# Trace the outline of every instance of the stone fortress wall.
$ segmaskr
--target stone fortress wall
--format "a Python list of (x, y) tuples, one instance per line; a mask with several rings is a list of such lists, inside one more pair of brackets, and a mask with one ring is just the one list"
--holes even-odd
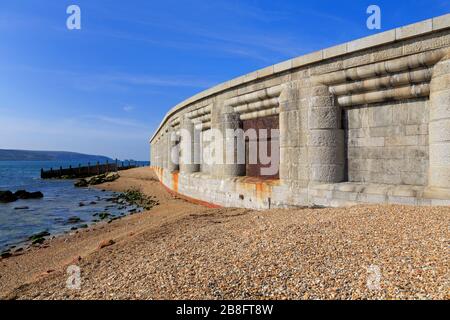
[[(393, 203), (423, 205), (450, 205), (450, 14), (370, 36), (283, 62), (226, 82), (193, 96), (170, 110), (151, 139), (151, 162), (163, 184), (181, 195), (216, 205), (254, 208), (289, 207), (309, 205), (342, 206), (357, 203)], [(176, 164), (171, 161), (172, 147), (179, 142), (171, 138), (182, 129), (192, 132), (197, 124), (201, 123), (204, 137), (208, 136), (212, 129), (241, 128), (244, 121), (267, 119), (274, 116), (279, 124), (280, 158), (279, 178), (267, 179), (245, 176), (245, 166), (238, 164), (213, 165), (184, 163)], [(180, 137), (181, 154), (188, 148), (193, 157), (201, 157), (205, 145), (197, 141), (185, 141)]]

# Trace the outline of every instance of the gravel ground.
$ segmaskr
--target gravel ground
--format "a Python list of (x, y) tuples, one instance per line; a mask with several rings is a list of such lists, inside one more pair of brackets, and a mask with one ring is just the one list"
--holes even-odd
[[(136, 233), (128, 226), (128, 235), (114, 238), (114, 243), (102, 249), (94, 250), (76, 262), (81, 269), (81, 290), (66, 289), (67, 276), (65, 266), (47, 275), (3, 293), (5, 298), (34, 299), (449, 299), (449, 233), (450, 207), (364, 206), (336, 209), (311, 209), (256, 211), (243, 209), (207, 209), (174, 199), (165, 202), (162, 198), (159, 210), (169, 210), (169, 205), (177, 204), (179, 218), (170, 220), (167, 215), (157, 227), (147, 228)], [(150, 210), (147, 214), (150, 220), (152, 215)]]

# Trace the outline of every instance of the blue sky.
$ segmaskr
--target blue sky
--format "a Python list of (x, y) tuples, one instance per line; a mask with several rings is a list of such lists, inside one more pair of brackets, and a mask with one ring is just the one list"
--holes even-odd
[[(282, 0), (273, 1), (199, 0), (166, 0), (162, 1), (144, 0), (125, 1), (75, 0), (1, 0), (0, 7), (0, 148), (47, 150), (64, 150), (106, 155), (115, 158), (131, 158), (143, 160), (149, 158), (148, 140), (169, 108), (188, 97), (221, 82), (272, 64), (333, 45), (450, 12), (450, 0), (380, 1), (318, 1)], [(382, 30), (368, 30), (366, 26), (366, 8), (372, 4), (380, 5), (382, 12)], [(67, 30), (66, 25), (66, 9), (71, 3), (81, 7), (81, 30)]]

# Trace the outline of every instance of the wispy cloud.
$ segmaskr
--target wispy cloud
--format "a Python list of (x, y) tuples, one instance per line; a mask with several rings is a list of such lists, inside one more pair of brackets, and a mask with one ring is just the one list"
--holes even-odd
[(161, 75), (139, 74), (116, 72), (105, 73), (95, 72), (74, 71), (67, 69), (57, 69), (42, 67), (38, 67), (23, 65), (0, 65), (0, 70), (19, 71), (38, 73), (43, 73), (49, 75), (57, 76), (61, 79), (71, 82), (79, 89), (90, 91), (103, 89), (118, 90), (123, 91), (137, 86), (152, 87), (183, 87), (204, 89), (215, 85), (219, 81), (212, 80), (207, 77), (200, 77), (182, 74), (176, 75)]
[(148, 130), (148, 125), (139, 122), (133, 119), (120, 117), (115, 117), (104, 115), (86, 115), (79, 117), (85, 120), (89, 120), (93, 121), (97, 125), (100, 123), (104, 123), (110, 125), (132, 128), (140, 128), (146, 130)]
[[(221, 25), (211, 25), (205, 26), (205, 22), (186, 17), (174, 16), (169, 12), (158, 12), (158, 16), (151, 13), (146, 14), (145, 19), (135, 17), (131, 19), (115, 15), (114, 12), (109, 12), (108, 17), (112, 23), (108, 24), (106, 28), (86, 31), (94, 36), (112, 37), (129, 41), (143, 42), (155, 46), (182, 50), (218, 52), (229, 55), (246, 57), (266, 62), (270, 62), (304, 53), (310, 50), (310, 46), (299, 41), (298, 35), (287, 32), (277, 32), (267, 28), (252, 26), (242, 21), (256, 21), (268, 24), (275, 21), (294, 18), (289, 10), (271, 11), (239, 2), (219, 1), (207, 3), (202, 2), (201, 7), (205, 12), (225, 12), (231, 19), (222, 21)], [(138, 30), (150, 30), (150, 33), (128, 33), (113, 26), (118, 25), (123, 26), (124, 23), (133, 26), (140, 26)], [(155, 36), (153, 29), (157, 29), (168, 35), (175, 35), (160, 38)], [(269, 52), (272, 57), (267, 57)]]

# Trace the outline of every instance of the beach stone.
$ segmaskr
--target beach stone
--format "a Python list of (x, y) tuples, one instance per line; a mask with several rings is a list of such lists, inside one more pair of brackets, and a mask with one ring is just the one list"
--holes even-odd
[(96, 185), (101, 184), (107, 182), (111, 182), (116, 180), (120, 177), (118, 173), (108, 173), (106, 174), (102, 174), (90, 177), (91, 178), (87, 178), (79, 179), (74, 185), (77, 187), (86, 187), (90, 185)]
[(44, 197), (43, 193), (39, 191), (35, 192), (28, 192), (25, 190), (19, 190), (14, 193), (14, 195), (19, 199), (37, 199), (42, 198)]
[(7, 251), (2, 252), (0, 256), (1, 256), (2, 259), (4, 259), (8, 258), (12, 256), (11, 251), (10, 253), (7, 249)]
[(106, 240), (102, 241), (99, 245), (99, 249), (103, 249), (104, 248), (112, 245), (115, 244), (115, 241), (111, 239), (110, 240)]
[(3, 203), (7, 203), (16, 201), (18, 198), (10, 191), (0, 191), (0, 202)]
[(30, 241), (34, 240), (36, 239), (45, 237), (50, 235), (50, 233), (46, 231), (41, 231), (43, 232), (40, 232), (36, 234), (34, 234), (27, 239)]
[(74, 184), (75, 187), (87, 187), (89, 184), (86, 179), (81, 179), (76, 182)]
[(39, 233), (33, 235), (28, 238), (28, 241), (31, 241), (32, 245), (37, 244), (41, 244), (45, 241), (45, 237), (50, 235), (50, 233), (46, 231), (43, 231)]
[(76, 216), (71, 216), (73, 217), (69, 217), (67, 221), (67, 224), (73, 224), (77, 223), (82, 222), (81, 218), (80, 218)]
[(103, 213), (99, 213), (98, 215), (101, 220), (103, 220), (109, 217), (110, 216), (112, 215), (106, 212), (101, 212)]

